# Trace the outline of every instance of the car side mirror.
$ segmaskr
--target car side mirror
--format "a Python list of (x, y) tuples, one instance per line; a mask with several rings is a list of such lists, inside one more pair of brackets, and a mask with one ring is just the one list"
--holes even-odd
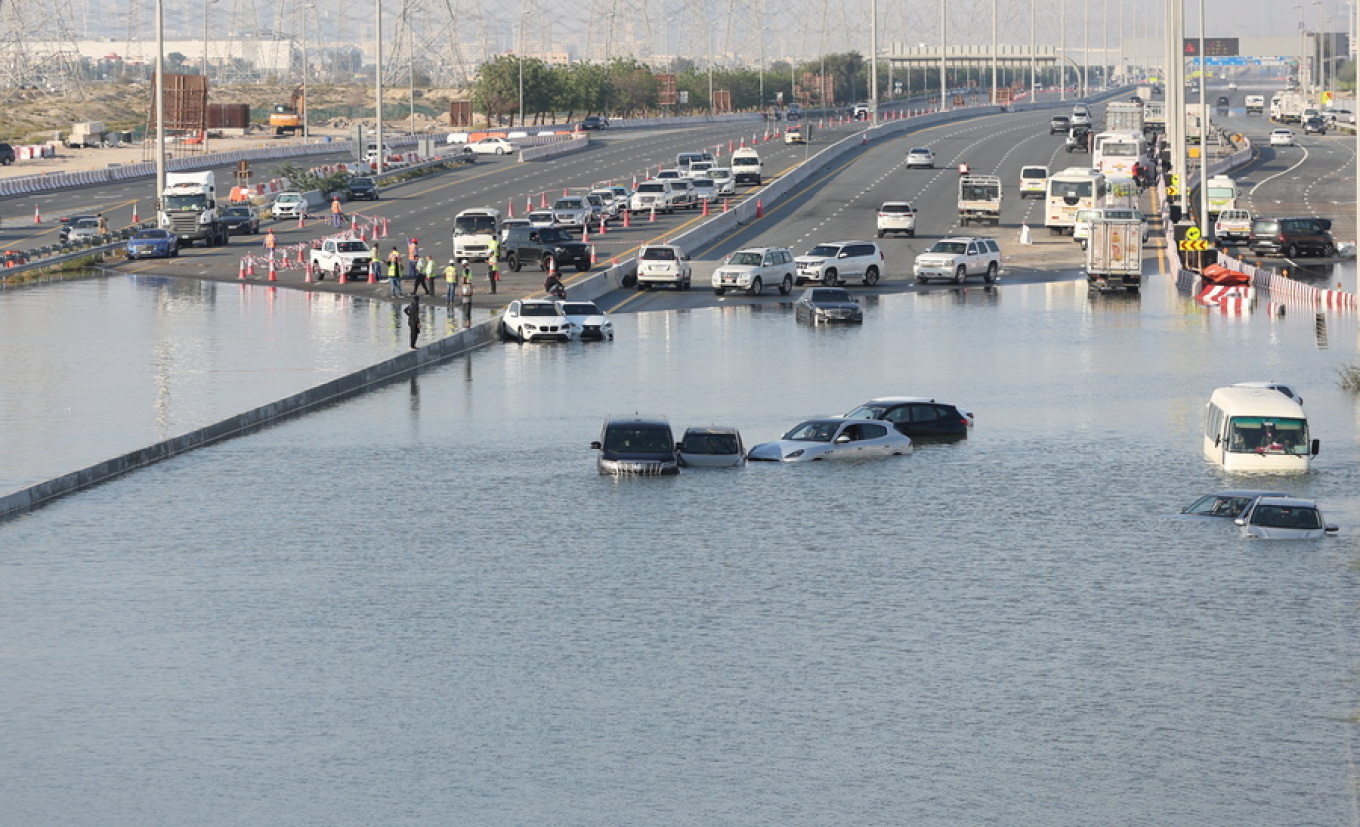
[(1320, 449), (1320, 439), (1312, 439), (1310, 446), (1310, 456), (1318, 456)]
[(596, 450), (602, 450), (602, 443), (599, 441), (592, 441), (590, 444), (591, 449)]
[(1247, 524), (1245, 518), (1239, 518), (1234, 518), (1234, 523), (1239, 526), (1244, 526)]
[(851, 440), (849, 435), (842, 434), (834, 440), (835, 444), (844, 444), (850, 442)]
[(684, 442), (676, 442), (675, 445), (675, 451), (683, 451), (684, 447)]
[(1337, 525), (1331, 524), (1325, 525), (1325, 533), (1332, 534), (1337, 533), (1339, 529)]

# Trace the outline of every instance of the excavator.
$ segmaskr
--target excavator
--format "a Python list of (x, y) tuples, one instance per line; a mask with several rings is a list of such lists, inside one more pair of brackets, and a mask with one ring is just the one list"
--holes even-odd
[(292, 93), (289, 103), (285, 104), (280, 103), (274, 106), (269, 118), (269, 124), (273, 128), (275, 136), (292, 135), (303, 126), (299, 107), (302, 102), (305, 93), (303, 85), (299, 85)]

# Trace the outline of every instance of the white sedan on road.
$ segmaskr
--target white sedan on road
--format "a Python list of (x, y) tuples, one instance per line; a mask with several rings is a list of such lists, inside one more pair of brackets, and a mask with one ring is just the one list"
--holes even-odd
[(509, 154), (519, 151), (520, 147), (516, 144), (502, 137), (488, 136), (467, 145), (467, 149), (476, 154), (489, 154), (502, 155)]
[(1286, 129), (1276, 129), (1271, 132), (1269, 140), (1269, 145), (1273, 147), (1287, 147), (1295, 145), (1295, 134), (1292, 130)]

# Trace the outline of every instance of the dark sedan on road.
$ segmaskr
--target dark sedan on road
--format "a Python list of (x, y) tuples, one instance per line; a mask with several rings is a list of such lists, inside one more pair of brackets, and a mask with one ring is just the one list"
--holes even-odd
[(128, 240), (126, 247), (126, 255), (128, 259), (161, 257), (163, 258), (179, 256), (179, 244), (177, 236), (168, 230), (155, 228), (141, 230)]
[(349, 200), (371, 200), (376, 201), (380, 199), (379, 192), (375, 179), (368, 177), (354, 177), (346, 184), (346, 195)]
[(258, 234), (260, 227), (260, 219), (258, 211), (252, 206), (248, 205), (228, 206), (223, 214), (223, 222), (226, 226), (229, 234)]
[(607, 128), (609, 124), (605, 118), (598, 116), (587, 116), (579, 125), (579, 129), (585, 131), (590, 131), (601, 130)]

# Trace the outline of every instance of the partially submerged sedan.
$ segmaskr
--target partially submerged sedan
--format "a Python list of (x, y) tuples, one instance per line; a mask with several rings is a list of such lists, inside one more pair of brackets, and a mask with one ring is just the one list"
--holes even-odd
[(579, 341), (586, 340), (612, 340), (614, 336), (613, 325), (604, 312), (593, 302), (560, 300), (555, 303), (567, 320), (572, 329), (573, 336)]
[(173, 257), (179, 255), (179, 244), (177, 236), (169, 230), (157, 228), (149, 228), (138, 231), (127, 243), (125, 255), (129, 259), (160, 257)]
[(797, 321), (815, 324), (822, 322), (863, 323), (863, 312), (859, 304), (853, 299), (845, 288), (833, 287), (813, 287), (805, 290), (795, 304), (795, 316)]
[(680, 464), (685, 467), (734, 467), (745, 463), (745, 453), (740, 433), (736, 428), (723, 426), (689, 427), (677, 447)]
[(1246, 489), (1233, 489), (1214, 492), (1202, 496), (1181, 510), (1180, 514), (1189, 517), (1206, 517), (1235, 519), (1259, 497), (1289, 497), (1286, 493)]
[(912, 452), (912, 440), (893, 429), (889, 423), (882, 421), (838, 418), (834, 417), (804, 421), (784, 434), (780, 440), (756, 445), (748, 454), (748, 459), (754, 461), (797, 462), (829, 460), (854, 460), (904, 455)]
[(1288, 497), (1263, 496), (1255, 499), (1235, 522), (1240, 528), (1243, 537), (1253, 539), (1315, 539), (1338, 532), (1338, 527), (1327, 523), (1314, 501)]

